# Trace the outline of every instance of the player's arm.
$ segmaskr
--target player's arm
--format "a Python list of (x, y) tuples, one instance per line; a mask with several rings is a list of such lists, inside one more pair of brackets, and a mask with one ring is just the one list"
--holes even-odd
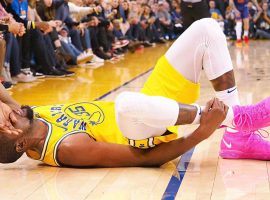
[(201, 125), (193, 133), (189, 135), (170, 142), (161, 144), (153, 148), (144, 150), (124, 145), (97, 142), (84, 133), (80, 133), (72, 135), (63, 140), (61, 144), (58, 146), (57, 157), (58, 162), (64, 166), (79, 167), (128, 167), (159, 166), (178, 157), (202, 141), (208, 138), (220, 125), (225, 118), (227, 111), (227, 107), (220, 102), (216, 103), (213, 101), (208, 104), (203, 112), (201, 120)]
[(64, 166), (79, 167), (129, 167), (152, 166), (159, 166), (169, 161), (178, 157), (203, 140), (202, 138), (198, 137), (203, 131), (199, 129), (189, 136), (181, 138), (171, 142), (167, 143), (161, 144), (153, 148), (144, 150), (125, 145), (113, 144), (111, 143), (97, 142), (92, 139), (86, 134), (78, 134), (70, 136), (62, 142), (58, 148), (57, 157), (59, 163)]
[(3, 86), (4, 85), (0, 84), (0, 100), (4, 103), (8, 104), (8, 105), (20, 108), (20, 104), (17, 102), (11, 97)]

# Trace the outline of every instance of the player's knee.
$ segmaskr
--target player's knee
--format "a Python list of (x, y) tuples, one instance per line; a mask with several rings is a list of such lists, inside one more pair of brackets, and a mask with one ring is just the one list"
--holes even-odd
[(207, 37), (212, 38), (220, 38), (225, 39), (225, 36), (220, 26), (217, 21), (211, 18), (206, 18), (199, 20), (194, 23), (197, 23), (197, 26), (199, 26), (201, 31), (203, 31), (206, 35)]
[(212, 29), (214, 26), (214, 28), (219, 27), (218, 22), (215, 20), (211, 18), (205, 18), (198, 20), (194, 23), (198, 23), (197, 24), (206, 28), (208, 28)]
[(123, 92), (121, 93), (116, 97), (115, 102), (115, 107), (117, 114), (124, 114), (128, 112), (130, 105), (130, 100), (132, 97), (131, 93), (129, 92)]

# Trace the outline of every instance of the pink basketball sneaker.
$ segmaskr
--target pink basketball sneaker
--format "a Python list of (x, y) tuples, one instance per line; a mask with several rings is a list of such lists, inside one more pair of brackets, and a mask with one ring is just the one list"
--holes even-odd
[(269, 97), (254, 105), (244, 106), (234, 106), (233, 108), (234, 114), (234, 118), (233, 123), (236, 129), (242, 131), (254, 131), (264, 127), (270, 126), (270, 97)]
[(270, 160), (270, 142), (266, 140), (263, 139), (260, 133), (250, 132), (240, 132), (236, 130), (228, 128), (227, 128), (222, 139), (220, 147), (220, 154), (219, 152), (220, 157), (227, 159), (247, 159), (266, 160)]

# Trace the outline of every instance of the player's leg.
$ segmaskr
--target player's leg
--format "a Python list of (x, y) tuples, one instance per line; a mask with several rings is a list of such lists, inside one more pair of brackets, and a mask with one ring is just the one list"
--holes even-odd
[(236, 23), (235, 27), (236, 35), (236, 40), (237, 38), (236, 45), (238, 47), (242, 47), (242, 28), (243, 24), (242, 19), (241, 17), (236, 17), (235, 23)]
[[(203, 106), (182, 104), (168, 98), (157, 96), (149, 96), (141, 93), (133, 92), (123, 92), (115, 99), (117, 118), (121, 115), (124, 117), (129, 117), (133, 118), (135, 123), (139, 124), (142, 123), (150, 127), (157, 128), (164, 128), (175, 125), (196, 124), (200, 124), (200, 115), (196, 114), (203, 111), (205, 107)], [(230, 106), (227, 115), (227, 119), (221, 124), (223, 125), (236, 128), (243, 131), (254, 131), (264, 127), (270, 126), (270, 97), (269, 97), (256, 104), (245, 106)], [(119, 127), (127, 126), (126, 130), (130, 130), (129, 125), (120, 123)], [(148, 134), (144, 132), (141, 134)], [(135, 129), (134, 131), (139, 131)]]
[(244, 34), (243, 37), (244, 35), (244, 40), (245, 44), (248, 44), (249, 40), (249, 18), (245, 18), (243, 19), (244, 27)]
[[(168, 98), (163, 97), (159, 96), (149, 96), (141, 93), (131, 92), (124, 92), (117, 96), (115, 103), (116, 109), (116, 116), (118, 125), (123, 134), (130, 139), (145, 139), (150, 137), (159, 136), (166, 132), (167, 128), (171, 126), (179, 125), (192, 124), (199, 124), (201, 116), (200, 113), (204, 110), (204, 106), (182, 104)], [(233, 117), (234, 117), (232, 108), (229, 108), (227, 115), (227, 117), (224, 122), (223, 125), (232, 127)]]
[(244, 9), (241, 5), (237, 6), (236, 4), (236, 8), (240, 12), (235, 14), (235, 25), (236, 39), (237, 39), (236, 43), (236, 47), (242, 47), (242, 37), (243, 21), (243, 13)]
[(235, 83), (233, 68), (231, 58), (227, 46), (226, 38), (217, 22), (213, 19), (207, 18), (198, 21), (192, 24), (174, 43), (168, 50), (165, 55), (171, 65), (181, 74), (187, 79), (195, 83), (199, 82), (201, 71), (204, 70), (209, 80), (211, 81), (216, 92), (216, 96), (228, 105), (234, 105), (239, 104), (238, 92)]
[(241, 16), (243, 20), (243, 26), (244, 32), (243, 36), (245, 44), (248, 44), (249, 40), (249, 11), (247, 3), (243, 8), (242, 13), (241, 11)]
[[(195, 121), (200, 122), (200, 115), (197, 114), (197, 110), (203, 110), (204, 107), (189, 105), (179, 104), (175, 101), (167, 98), (155, 96), (150, 96), (139, 93), (126, 92), (119, 95), (116, 100), (116, 113), (117, 123), (124, 136), (132, 140), (142, 140), (162, 136), (166, 131), (169, 126), (195, 123)], [(238, 132), (234, 130), (228, 130), (222, 141), (220, 155), (224, 158), (239, 158), (266, 159), (270, 159), (270, 142), (263, 139), (257, 134), (253, 133), (256, 129), (270, 125), (270, 97), (256, 104), (248, 106), (237, 106), (229, 107), (226, 118), (222, 124), (229, 126), (235, 126), (236, 129), (241, 130), (242, 134), (235, 134)]]

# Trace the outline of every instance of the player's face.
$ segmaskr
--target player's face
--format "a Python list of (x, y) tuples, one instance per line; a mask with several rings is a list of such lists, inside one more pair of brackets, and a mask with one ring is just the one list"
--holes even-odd
[(22, 109), (22, 115), (17, 114), (16, 112), (12, 112), (11, 115), (15, 115), (15, 116), (17, 119), (17, 121), (12, 124), (15, 127), (13, 128), (19, 129), (23, 131), (23, 134), (26, 134), (28, 131), (30, 127), (33, 120), (33, 110), (28, 106), (23, 106)]

